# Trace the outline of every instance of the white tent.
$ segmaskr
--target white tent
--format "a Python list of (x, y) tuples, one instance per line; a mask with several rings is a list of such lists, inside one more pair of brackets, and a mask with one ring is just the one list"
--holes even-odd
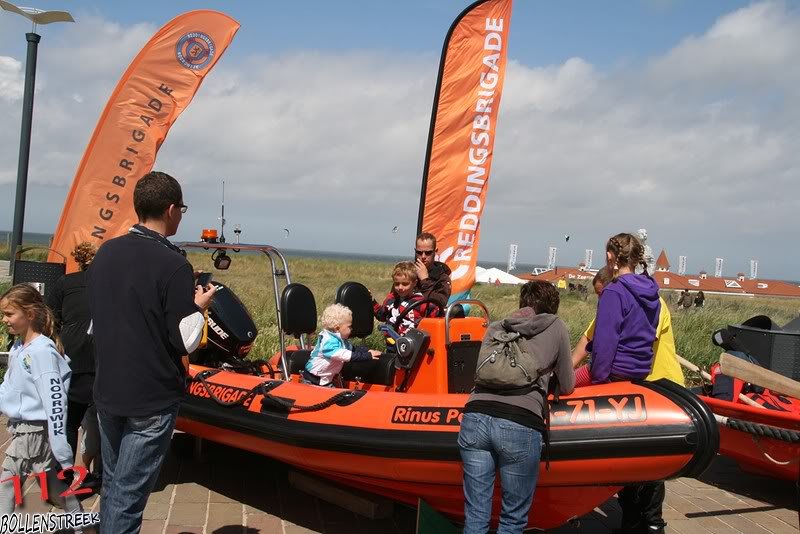
[(501, 270), (497, 268), (493, 268), (485, 269), (478, 266), (476, 269), (476, 282), (494, 284), (499, 280), (499, 284), (524, 284), (526, 281)]

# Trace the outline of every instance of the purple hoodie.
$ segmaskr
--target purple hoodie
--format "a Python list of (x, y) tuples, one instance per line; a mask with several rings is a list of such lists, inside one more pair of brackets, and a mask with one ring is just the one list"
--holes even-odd
[(653, 357), (653, 344), (656, 338), (656, 329), (659, 319), (660, 307), (658, 285), (651, 277), (644, 275), (624, 274), (606, 287), (601, 294), (598, 306), (592, 349), (591, 373), (592, 383), (605, 383), (612, 377), (620, 378), (643, 379), (650, 373)]

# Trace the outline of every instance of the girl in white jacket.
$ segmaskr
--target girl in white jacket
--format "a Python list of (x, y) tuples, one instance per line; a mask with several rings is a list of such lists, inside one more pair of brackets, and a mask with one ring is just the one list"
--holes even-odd
[(19, 284), (12, 287), (0, 297), (0, 313), (9, 333), (17, 338), (9, 354), (8, 368), (0, 388), (0, 411), (8, 417), (8, 430), (11, 436), (2, 465), (0, 489), (0, 515), (13, 513), (19, 488), (13, 480), (17, 476), (23, 485), (28, 476), (35, 475), (41, 486), (42, 477), (46, 478), (48, 497), (70, 513), (82, 512), (77, 496), (60, 497), (69, 488), (57, 476), (58, 471), (73, 467), (73, 452), (66, 440), (67, 394), (71, 372), (69, 364), (55, 330), (54, 318), (37, 290), (26, 284)]

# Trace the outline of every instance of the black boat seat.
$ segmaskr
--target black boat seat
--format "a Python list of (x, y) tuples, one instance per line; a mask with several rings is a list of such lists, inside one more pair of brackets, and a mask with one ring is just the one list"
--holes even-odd
[(314, 296), (309, 288), (299, 283), (291, 283), (286, 286), (281, 294), (280, 305), (281, 326), (285, 333), (298, 338), (303, 334), (311, 334), (316, 331), (317, 321), (317, 311)]
[(394, 385), (395, 373), (395, 361), (396, 355), (383, 353), (378, 360), (347, 362), (343, 367), (341, 374), (344, 380), (353, 381), (370, 384), (390, 386)]
[[(344, 364), (341, 374), (344, 381), (357, 381), (363, 383), (390, 386), (394, 384), (395, 371), (394, 362), (395, 354), (384, 354), (377, 360), (350, 362)], [(311, 350), (307, 349), (287, 350), (287, 359), (291, 374), (300, 374), (310, 358)]]
[(304, 369), (306, 364), (310, 358), (311, 350), (309, 349), (299, 349), (297, 350), (287, 350), (286, 356), (290, 371), (290, 374), (299, 374)]
[(364, 338), (368, 336), (373, 332), (374, 324), (372, 297), (368, 289), (360, 283), (351, 281), (343, 284), (338, 288), (336, 296), (336, 303), (341, 304), (347, 307), (351, 310), (353, 316), (351, 337), (358, 338)]

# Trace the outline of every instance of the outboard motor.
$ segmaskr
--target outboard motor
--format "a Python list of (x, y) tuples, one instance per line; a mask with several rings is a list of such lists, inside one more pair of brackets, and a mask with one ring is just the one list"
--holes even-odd
[(257, 335), (258, 331), (252, 319), (245, 306), (230, 288), (219, 282), (213, 282), (217, 289), (208, 313), (207, 344), (193, 355), (192, 362), (208, 365), (216, 363), (236, 363), (244, 359), (250, 351)]

